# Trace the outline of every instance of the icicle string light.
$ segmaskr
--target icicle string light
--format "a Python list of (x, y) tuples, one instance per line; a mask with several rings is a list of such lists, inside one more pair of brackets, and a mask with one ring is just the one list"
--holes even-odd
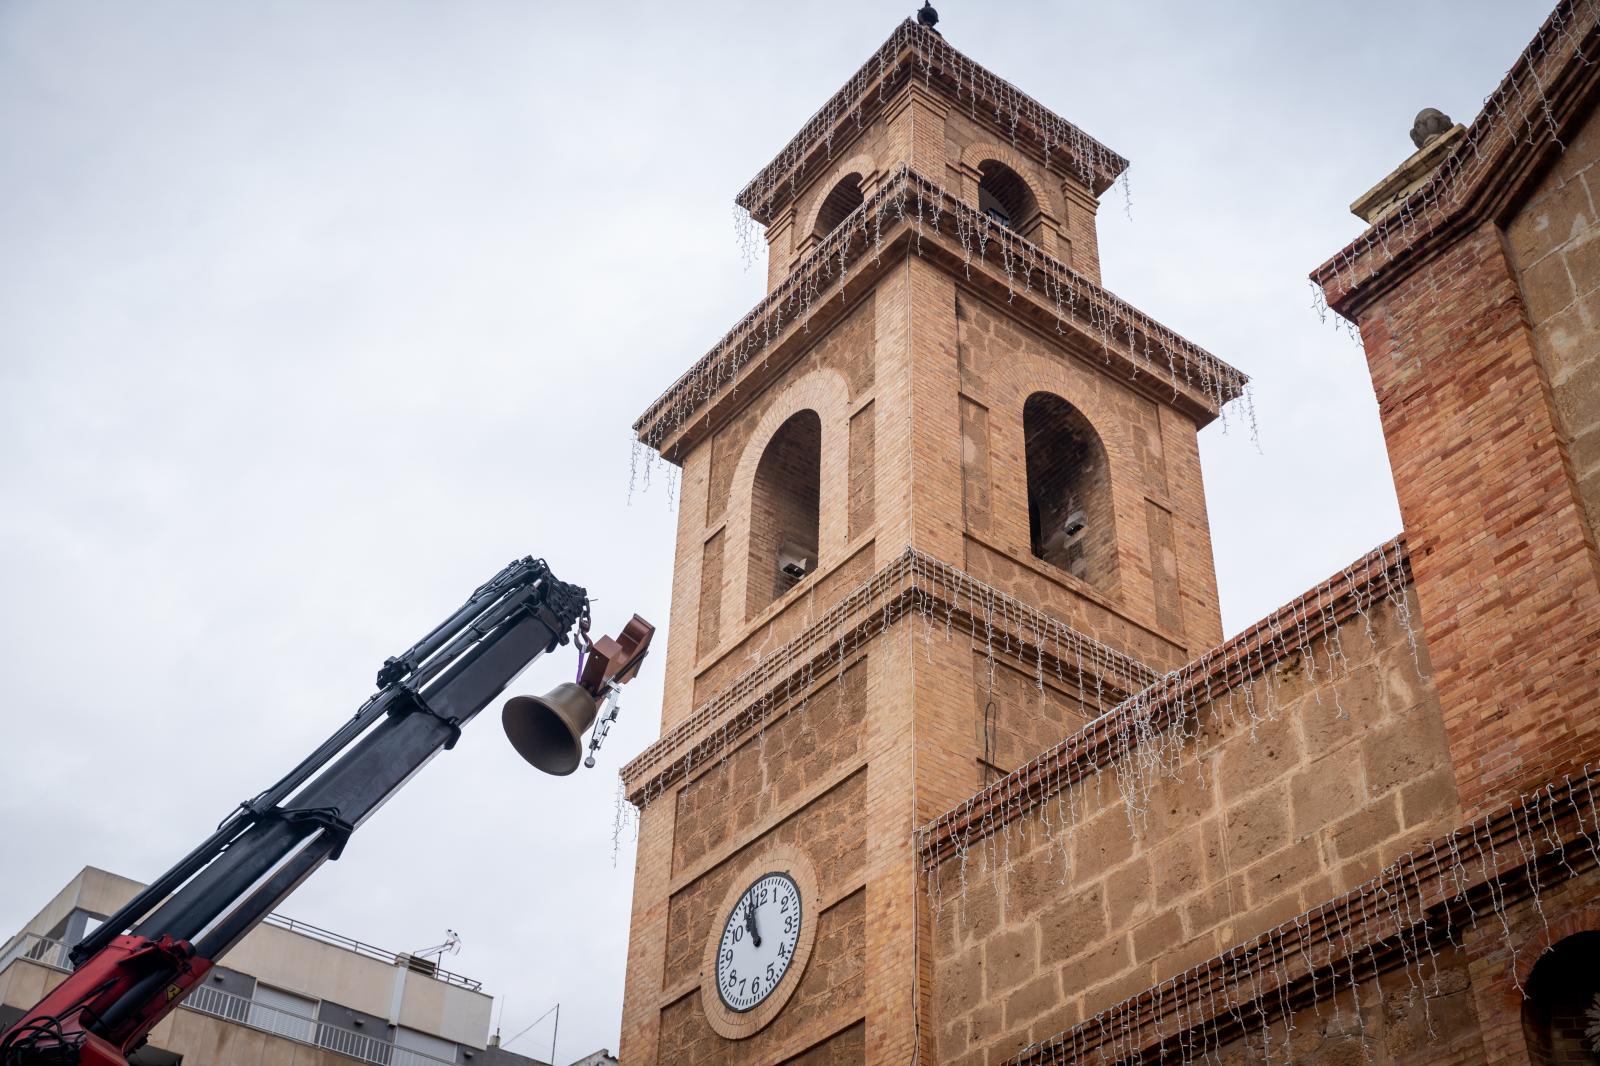
[[(1581, 85), (1600, 50), (1595, 27), (1600, 23), (1600, 0), (1562, 0), (1502, 80), (1461, 139), (1428, 180), (1361, 236), (1312, 273), (1313, 303), (1324, 318), (1331, 304), (1354, 323), (1356, 313), (1345, 301), (1393, 265), (1421, 261), (1451, 238), (1462, 221), (1491, 216), (1498, 202), (1481, 194), (1492, 179), (1513, 169), (1512, 156), (1521, 146), (1562, 150), (1560, 136), (1563, 123), (1582, 100)], [(1442, 298), (1435, 276), (1431, 296)]]
[(1043, 685), (1047, 675), (1064, 685), (1076, 685), (1080, 701), (1099, 707), (1150, 685), (1157, 675), (1150, 667), (946, 563), (909, 548), (783, 646), (770, 651), (622, 769), (630, 801), (641, 809), (705, 762), (726, 757), (741, 738), (763, 727), (773, 714), (786, 707), (801, 706), (815, 688), (836, 677), (860, 654), (867, 642), (906, 615), (921, 619), (929, 639), (936, 630), (968, 636), (992, 658), (1004, 658), (1034, 673), (1036, 684)]
[(1128, 161), (951, 46), (944, 37), (908, 19), (897, 27), (882, 47), (810, 118), (800, 130), (736, 197), (736, 221), (746, 261), (753, 261), (758, 246), (757, 225), (769, 224), (779, 209), (844, 151), (897, 90), (912, 80), (938, 86), (966, 108), (973, 120), (991, 122), (1013, 146), (1069, 173), (1098, 196), (1126, 173)]
[[(844, 311), (846, 275), (858, 285), (902, 247), (922, 256), (940, 255), (975, 282), (983, 279), (1014, 302), (1030, 304), (1038, 318), (1061, 335), (1073, 337), (1080, 352), (1121, 368), (1130, 381), (1153, 378), (1192, 406), (1225, 414), (1224, 407), (1247, 392), (1246, 376), (1049, 255), (1033, 243), (995, 222), (939, 184), (904, 167), (893, 173), (713, 348), (658, 398), (634, 424), (637, 446), (674, 455), (680, 434), (722, 394), (750, 381), (754, 366), (790, 337), (805, 333), (820, 310)], [(649, 479), (649, 464), (635, 456), (631, 476)]]
[[(1579, 773), (1535, 791), (1406, 854), (1357, 887), (1025, 1049), (1007, 1061), (1009, 1066), (1059, 1066), (1090, 1062), (1112, 1066), (1153, 1061), (1186, 1063), (1213, 1060), (1231, 1041), (1261, 1039), (1252, 1061), (1293, 1061), (1293, 1013), (1307, 1009), (1342, 1014), (1342, 1000), (1364, 983), (1401, 979), (1426, 1010), (1439, 981), (1438, 950), (1464, 947), (1463, 934), (1488, 921), (1509, 940), (1512, 911), (1525, 903), (1542, 915), (1541, 898), (1556, 884), (1600, 867), (1600, 816), (1595, 809), (1596, 770), (1586, 765)], [(1355, 996), (1348, 996), (1360, 1026), (1365, 1026)], [(1283, 1042), (1274, 1043), (1273, 1030), (1282, 1024)]]
[[(1161, 779), (1179, 776), (1208, 717), (1220, 724), (1242, 721), (1252, 730), (1262, 720), (1276, 718), (1276, 707), (1258, 707), (1247, 683), (1265, 676), (1279, 663), (1299, 662), (1312, 677), (1319, 643), (1353, 619), (1366, 617), (1378, 603), (1388, 603), (1409, 637), (1413, 629), (1405, 590), (1411, 581), (1403, 536), (1386, 543), (1309, 592), (1179, 670), (1169, 672), (1061, 742), (919, 829), (922, 862), (933, 886), (937, 865), (948, 858), (970, 856), (975, 845), (1067, 790), (1110, 767), (1133, 828), (1139, 827), (1152, 790)], [(1344, 671), (1342, 658), (1325, 664)]]

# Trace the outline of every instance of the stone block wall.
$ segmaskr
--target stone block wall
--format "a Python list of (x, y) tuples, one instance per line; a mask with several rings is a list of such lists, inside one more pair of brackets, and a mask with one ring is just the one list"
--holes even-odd
[(1221, 1066), (1245, 1066), (1265, 1062), (1291, 1062), (1308, 1066), (1395, 1066), (1426, 1063), (1430, 1066), (1476, 1066), (1486, 1063), (1468, 960), (1462, 951), (1448, 947), (1429, 960), (1421, 986), (1396, 973), (1371, 977), (1369, 968), (1358, 970), (1356, 988), (1295, 1012), (1287, 1025), (1280, 1021), (1232, 1041), (1206, 1060)]
[(1600, 124), (1591, 117), (1582, 122), (1576, 135), (1505, 229), (1509, 251), (1517, 274), (1540, 361), (1552, 398), (1569, 467), (1582, 503), (1591, 541), (1600, 529), (1600, 169)]
[[(1132, 767), (1109, 767), (970, 849), (965, 859), (945, 860), (933, 881), (934, 1009), (939, 1062), (995, 1062), (1219, 953), (1230, 946), (1363, 882), (1408, 847), (1450, 828), (1460, 815), (1446, 741), (1423, 650), (1416, 653), (1393, 605), (1370, 610), (1371, 633), (1360, 615), (1315, 644), (1312, 659), (1296, 655), (1244, 689), (1222, 694), (1199, 714), (1200, 727), (1173, 775), (1138, 776)], [(1143, 810), (1130, 817), (1125, 790)]]

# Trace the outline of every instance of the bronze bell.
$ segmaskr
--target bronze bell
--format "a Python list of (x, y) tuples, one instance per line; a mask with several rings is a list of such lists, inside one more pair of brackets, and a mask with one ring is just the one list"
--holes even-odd
[(541, 771), (558, 776), (570, 775), (579, 765), (583, 749), (583, 736), (593, 724), (598, 712), (598, 703), (587, 690), (574, 682), (564, 682), (542, 697), (520, 696), (506, 701), (502, 713), (503, 727), (512, 746), (529, 763)]

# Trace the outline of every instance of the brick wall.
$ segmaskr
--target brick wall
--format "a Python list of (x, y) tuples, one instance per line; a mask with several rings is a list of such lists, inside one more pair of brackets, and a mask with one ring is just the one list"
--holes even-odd
[[(1472, 988), (1482, 1033), (1485, 1061), (1513, 1066), (1537, 1066), (1550, 1061), (1534, 1017), (1539, 1005), (1562, 1004), (1561, 994), (1530, 1002), (1527, 994), (1542, 991), (1536, 979), (1541, 959), (1550, 959), (1546, 953), (1570, 937), (1600, 930), (1600, 875), (1591, 870), (1543, 894), (1537, 904), (1525, 897), (1507, 911), (1506, 922), (1482, 922), (1465, 937), (1471, 962)], [(1584, 952), (1577, 970), (1594, 994), (1594, 955)]]
[(851, 414), (849, 425), (849, 464), (848, 485), (849, 499), (848, 522), (848, 537), (852, 542), (873, 528), (875, 519), (874, 466), (876, 410), (870, 401)]
[(850, 558), (825, 565), (817, 576), (802, 583), (783, 601), (772, 615), (763, 618), (756, 626), (744, 626), (746, 635), (738, 642), (728, 642), (713, 655), (707, 655), (700, 671), (694, 678), (694, 696), (696, 705), (710, 698), (724, 686), (757, 662), (766, 649), (779, 647), (813, 622), (842, 596), (860, 585), (873, 571), (872, 541), (857, 546)]
[(831, 680), (806, 701), (803, 709), (783, 716), (762, 732), (756, 741), (744, 744), (713, 769), (678, 790), (673, 869), (677, 872), (690, 868), (734, 840), (748, 835), (768, 821), (774, 809), (802, 793), (807, 785), (824, 781), (833, 769), (852, 765), (859, 754), (863, 733), (861, 708), (865, 690), (866, 660), (858, 660), (837, 681)]
[(662, 1010), (659, 1061), (663, 1063), (738, 1064), (778, 1060), (789, 1049), (797, 1051), (819, 1030), (843, 1029), (834, 1039), (808, 1049), (799, 1061), (848, 1063), (864, 1061), (862, 1026), (850, 1023), (857, 1017), (864, 988), (866, 940), (865, 893), (859, 890), (820, 914), (814, 953), (791, 999), (775, 1021), (747, 1040), (735, 1041), (718, 1036), (706, 1023), (698, 989), (677, 1000)]
[(1475, 808), (1533, 788), (1590, 757), (1600, 741), (1600, 719), (1591, 713), (1600, 673), (1594, 651), (1600, 644), (1600, 584), (1540, 366), (1501, 230), (1486, 223), (1387, 293), (1361, 316), (1361, 325), (1412, 555), (1416, 584), (1463, 799)]
[[(1195, 426), (1039, 335), (979, 298), (962, 292), (955, 307), (961, 416), (962, 481), (967, 539), (964, 568), (1070, 622), (1074, 626), (1157, 667), (1176, 667), (1222, 639)], [(1028, 457), (1024, 413), (1029, 397), (1041, 392), (1062, 398), (1080, 413), (1105, 453), (1109, 492), (1091, 494), (1110, 503), (1110, 512), (1090, 534), (1115, 540), (1096, 550), (1116, 560), (1110, 584), (1082, 580), (1065, 569), (1034, 558), (1029, 546)], [(1169, 519), (1152, 526), (1147, 507), (1153, 502)]]
[[(974, 727), (981, 749), (988, 753), (975, 788), (1012, 770), (1081, 727), (1084, 722), (1103, 710), (1047, 674), (1043, 679), (1002, 662), (992, 661), (984, 651), (973, 649), (973, 683)], [(985, 729), (989, 735), (986, 743), (983, 738)]]
[(721, 606), (723, 591), (723, 530), (719, 529), (702, 545), (702, 558), (700, 575), (699, 624), (697, 638), (697, 655), (705, 655), (715, 647), (720, 637), (721, 619)]
[[(686, 981), (699, 981), (699, 969), (706, 943), (727, 916), (711, 912), (725, 895), (734, 876), (742, 872), (745, 851), (753, 846), (795, 845), (807, 854), (818, 871), (819, 885), (825, 905), (836, 900), (858, 880), (862, 870), (864, 833), (858, 819), (849, 816), (860, 807), (865, 790), (865, 775), (857, 772), (767, 832), (747, 840), (728, 857), (675, 891), (670, 898), (664, 983), (669, 989)], [(729, 790), (740, 796), (748, 796), (754, 782), (729, 783)]]
[(934, 885), (935, 1004), (939, 1062), (995, 1061), (1203, 961), (1221, 950), (1362, 882), (1407, 847), (1453, 826), (1459, 810), (1437, 703), (1392, 606), (1371, 611), (1372, 638), (1359, 615), (1336, 633), (1348, 669), (1330, 670), (1327, 639), (1317, 641), (1315, 673), (1298, 656), (1251, 685), (1255, 721), (1240, 691), (1200, 712), (1206, 730), (1193, 742), (1198, 756), (1175, 777), (1155, 780), (1138, 833), (1134, 833), (1111, 768), (972, 851), (965, 862), (946, 860)]
[[(817, 370), (835, 370), (845, 377), (852, 403), (867, 394), (873, 386), (874, 365), (872, 344), (875, 302), (869, 294), (845, 319), (819, 338), (789, 373), (793, 379)], [(750, 435), (760, 421), (771, 395), (748, 404), (729, 423), (718, 430), (711, 445), (710, 483), (705, 501), (705, 525), (712, 526), (725, 517), (725, 509), (730, 503), (734, 470), (749, 443)]]

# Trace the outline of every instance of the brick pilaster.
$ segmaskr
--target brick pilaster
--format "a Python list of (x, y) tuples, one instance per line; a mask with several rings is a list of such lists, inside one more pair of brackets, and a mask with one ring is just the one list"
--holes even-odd
[(1359, 319), (1412, 554), (1416, 585), (1463, 804), (1470, 814), (1496, 799), (1536, 787), (1593, 754), (1600, 724), (1593, 712), (1600, 673), (1600, 586), (1517, 281), (1497, 227), (1487, 222), (1369, 306)]

